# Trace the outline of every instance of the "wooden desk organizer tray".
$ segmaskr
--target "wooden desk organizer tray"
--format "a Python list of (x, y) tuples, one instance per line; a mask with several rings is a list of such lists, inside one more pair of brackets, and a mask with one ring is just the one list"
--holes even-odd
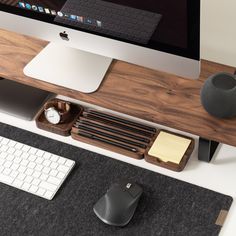
[(137, 159), (143, 159), (146, 148), (148, 148), (149, 144), (156, 133), (156, 129), (152, 127), (148, 126), (122, 118), (118, 116), (104, 112), (100, 112), (93, 110), (88, 109), (84, 111), (75, 124), (72, 129), (71, 134), (72, 138), (90, 144), (121, 154)]
[[(173, 171), (177, 171), (178, 172), (182, 171), (185, 167), (193, 151), (194, 147), (194, 143), (195, 143), (194, 139), (191, 138), (183, 135), (177, 134), (176, 133), (164, 130), (158, 130), (158, 131), (154, 139), (152, 139), (152, 140), (149, 147), (145, 152), (145, 160), (150, 163), (169, 169)], [(153, 144), (158, 136), (162, 131), (167, 134), (169, 134), (174, 135), (174, 136), (183, 138), (186, 140), (190, 140), (190, 143), (187, 148), (179, 163), (180, 164), (173, 163), (175, 162), (167, 161), (168, 162), (163, 161), (159, 158), (158, 157), (149, 155), (149, 152)], [(165, 146), (167, 147), (165, 148), (171, 148), (169, 147)]]
[(54, 102), (60, 101), (64, 101), (56, 98), (54, 98), (45, 103), (39, 114), (36, 118), (36, 124), (38, 128), (54, 133), (64, 136), (70, 136), (70, 132), (74, 123), (81, 114), (83, 110), (83, 107), (80, 106), (72, 103), (70, 103), (71, 107), (70, 112), (70, 114), (65, 122), (54, 125), (48, 122), (45, 117), (44, 113), (44, 109), (45, 105), (49, 102), (56, 101)]
[[(141, 159), (145, 158), (146, 161), (153, 164), (175, 171), (182, 171), (184, 168), (194, 148), (194, 140), (188, 137), (164, 130), (157, 130), (156, 128), (146, 125), (105, 112), (89, 109), (71, 103), (71, 115), (65, 123), (54, 125), (50, 124), (46, 119), (44, 113), (44, 107), (40, 112), (36, 120), (37, 127), (60, 135), (67, 136), (71, 135), (73, 139), (111, 151), (136, 159)], [(174, 163), (169, 161), (167, 162), (162, 161), (160, 158), (149, 155), (149, 151), (161, 131), (180, 137), (182, 137), (191, 141), (179, 164)], [(64, 101), (55, 98), (47, 102), (58, 101)]]

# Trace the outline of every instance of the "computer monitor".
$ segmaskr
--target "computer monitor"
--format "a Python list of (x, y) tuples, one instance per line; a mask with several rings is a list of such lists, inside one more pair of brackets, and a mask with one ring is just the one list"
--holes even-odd
[(107, 71), (113, 59), (118, 59), (154, 69), (176, 74), (183, 77), (195, 79), (199, 77), (200, 67), (200, 0), (145, 0), (139, 1), (123, 0), (22, 0), (0, 0), (0, 27), (9, 30), (37, 37), (52, 42), (37, 55), (24, 69), (24, 73), (31, 77), (87, 93), (93, 92), (97, 90)]

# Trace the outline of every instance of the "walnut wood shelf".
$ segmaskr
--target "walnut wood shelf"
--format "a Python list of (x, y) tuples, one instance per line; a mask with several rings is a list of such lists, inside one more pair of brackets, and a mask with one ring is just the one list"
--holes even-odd
[(27, 77), (23, 74), (23, 68), (39, 51), (43, 49), (48, 42), (10, 32), (4, 30), (0, 30), (0, 76), (12, 80), (76, 99), (136, 117), (197, 135), (203, 138), (227, 144), (236, 146), (236, 119), (219, 119), (211, 117), (203, 108), (200, 101), (200, 90), (204, 82), (211, 74), (222, 71), (234, 73), (234, 68), (207, 61), (202, 61), (202, 72), (199, 80), (189, 80), (165, 73), (148, 69), (120, 61), (114, 61), (111, 66), (102, 85), (98, 91), (91, 94), (84, 94), (77, 91), (68, 89), (40, 81)]

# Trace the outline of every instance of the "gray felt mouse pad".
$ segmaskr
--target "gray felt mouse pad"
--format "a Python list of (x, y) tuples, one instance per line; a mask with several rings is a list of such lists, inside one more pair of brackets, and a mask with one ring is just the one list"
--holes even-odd
[[(109, 235), (136, 235), (149, 236), (153, 235), (170, 236), (214, 236), (219, 234), (221, 227), (215, 224), (217, 217), (222, 209), (229, 210), (232, 202), (232, 198), (222, 194), (178, 180), (115, 160), (98, 154), (62, 143), (13, 127), (0, 123), (0, 135), (72, 159), (76, 161), (76, 166), (65, 183), (51, 202), (31, 194), (0, 183), (0, 235), (5, 236), (11, 235), (18, 236), (25, 236), (29, 235), (42, 236), (73, 236), (94, 235), (98, 236)], [(144, 193), (141, 198), (138, 206), (133, 218), (127, 226), (122, 228), (109, 226), (101, 222), (95, 215), (93, 211), (93, 206), (100, 197), (104, 194), (111, 184), (124, 178), (127, 178), (134, 181), (143, 187)]]

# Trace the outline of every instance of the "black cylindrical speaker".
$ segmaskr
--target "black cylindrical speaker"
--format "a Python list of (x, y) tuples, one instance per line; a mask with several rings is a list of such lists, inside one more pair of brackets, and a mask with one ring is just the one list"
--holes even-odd
[(201, 91), (201, 101), (203, 106), (208, 113), (218, 118), (230, 118), (236, 116), (236, 76), (225, 72), (221, 72), (223, 73), (218, 73), (213, 75), (207, 79)]

